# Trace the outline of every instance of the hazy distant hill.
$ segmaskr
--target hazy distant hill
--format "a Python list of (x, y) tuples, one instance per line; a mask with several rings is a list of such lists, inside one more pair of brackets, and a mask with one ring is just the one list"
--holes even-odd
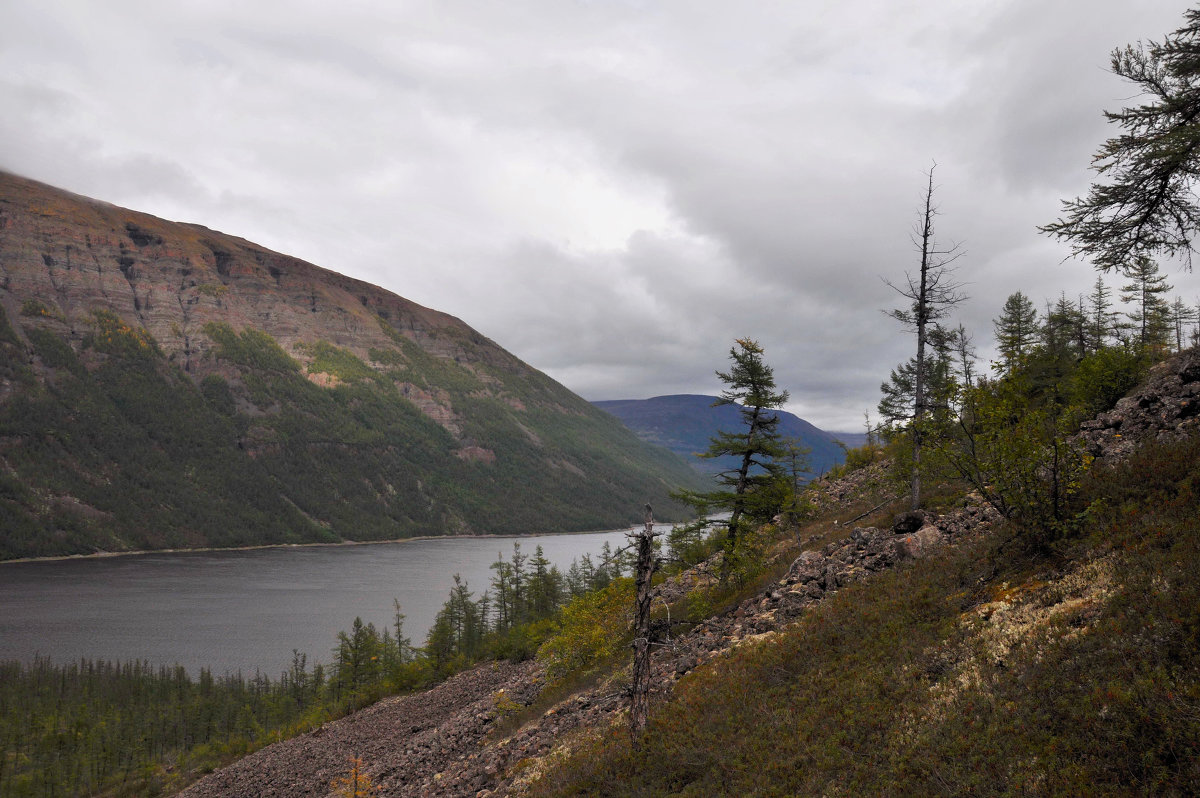
[(6, 173), (0, 175), (0, 558), (134, 549), (397, 538), (420, 534), (562, 531), (617, 526), (637, 519), (646, 500), (668, 517), (668, 490), (698, 481), (695, 473), (671, 453), (646, 445), (616, 421), (458, 320), (371, 285), (197, 225), (176, 223), (79, 196)]
[[(686, 458), (699, 470), (705, 473), (714, 473), (731, 465), (733, 461), (701, 459), (694, 455), (708, 448), (710, 438), (719, 430), (734, 431), (743, 425), (738, 407), (732, 405), (712, 406), (718, 397), (698, 395), (669, 395), (642, 400), (610, 400), (593, 402), (596, 406), (614, 415), (645, 441), (667, 448)], [(811, 448), (810, 464), (815, 476), (842, 462), (844, 458), (842, 450), (835, 441), (835, 436), (788, 412), (779, 411), (780, 421), (778, 429), (783, 436), (799, 438), (804, 445)]]

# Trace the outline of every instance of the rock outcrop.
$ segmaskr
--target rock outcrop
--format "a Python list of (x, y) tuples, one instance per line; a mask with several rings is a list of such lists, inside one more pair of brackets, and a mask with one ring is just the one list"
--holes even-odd
[(1192, 348), (1154, 366), (1146, 379), (1134, 392), (1118, 401), (1113, 409), (1081, 424), (1080, 438), (1085, 444), (1090, 454), (1098, 458), (1121, 459), (1147, 440), (1168, 440), (1192, 434), (1200, 427), (1200, 351)]
[(302, 362), (312, 360), (295, 345), (324, 339), (367, 360), (371, 349), (392, 349), (397, 332), (436, 356), (527, 372), (530, 368), (455, 317), (424, 307), (378, 287), (266, 249), (248, 241), (193, 224), (181, 224), (83, 197), (0, 171), (0, 302), (10, 318), (19, 318), (23, 301), (39, 301), (46, 309), (39, 321), (77, 341), (91, 328), (93, 312), (102, 308), (149, 332), (170, 358), (188, 370), (213, 346), (203, 327), (211, 321), (263, 330)]

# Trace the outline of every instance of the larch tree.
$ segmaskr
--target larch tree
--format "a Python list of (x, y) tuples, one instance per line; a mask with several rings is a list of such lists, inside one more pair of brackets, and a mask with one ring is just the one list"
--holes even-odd
[(1123, 132), (1107, 140), (1093, 158), (1092, 167), (1100, 179), (1093, 183), (1087, 196), (1063, 202), (1063, 216), (1040, 230), (1070, 243), (1074, 255), (1091, 259), (1100, 271), (1121, 270), (1141, 256), (1185, 256), (1190, 269), (1194, 238), (1200, 225), (1200, 202), (1194, 189), (1200, 174), (1200, 8), (1185, 11), (1185, 24), (1158, 43), (1152, 42), (1115, 50), (1111, 55), (1111, 71), (1133, 84), (1144, 103), (1104, 115)]
[(975, 383), (975, 370), (976, 352), (973, 346), (973, 337), (961, 322), (953, 332), (952, 348), (958, 361), (957, 365), (958, 373), (962, 381), (962, 385), (967, 389), (973, 388)]
[(720, 472), (716, 477), (720, 489), (708, 492), (680, 492), (675, 497), (700, 508), (730, 511), (726, 544), (726, 571), (736, 549), (744, 520), (767, 521), (782, 508), (776, 488), (786, 478), (781, 460), (785, 454), (777, 428), (780, 419), (775, 411), (787, 401), (789, 392), (778, 390), (772, 369), (763, 359), (763, 348), (750, 338), (736, 339), (729, 353), (732, 363), (728, 372), (716, 371), (717, 376), (727, 386), (713, 406), (732, 405), (739, 407), (743, 427), (736, 431), (719, 431), (710, 441), (710, 446), (701, 456), (707, 458), (732, 457), (735, 465)]
[(911, 426), (912, 438), (912, 470), (910, 484), (910, 501), (912, 509), (918, 509), (920, 502), (921, 453), (924, 435), (924, 421), (929, 408), (926, 394), (929, 365), (926, 352), (930, 330), (964, 297), (959, 291), (961, 285), (954, 281), (951, 264), (963, 254), (958, 244), (943, 246), (936, 240), (934, 225), (938, 210), (933, 201), (935, 189), (933, 178), (936, 163), (927, 173), (928, 178), (921, 211), (912, 237), (913, 243), (920, 256), (919, 270), (916, 275), (907, 272), (905, 285), (888, 284), (912, 303), (909, 307), (892, 310), (888, 314), (915, 334), (917, 346), (913, 382), (914, 403)]
[(1005, 302), (1000, 317), (993, 321), (993, 325), (998, 349), (1005, 372), (1011, 372), (1025, 353), (1037, 342), (1040, 332), (1037, 309), (1029, 298), (1018, 290), (1009, 296)]
[(1176, 346), (1176, 351), (1182, 351), (1186, 340), (1185, 332), (1189, 324), (1197, 320), (1196, 309), (1189, 305), (1180, 297), (1176, 297), (1171, 306), (1171, 321), (1174, 327)]
[(1064, 292), (1053, 305), (1048, 305), (1044, 323), (1042, 327), (1042, 341), (1050, 355), (1081, 358), (1087, 353), (1087, 342), (1086, 338), (1087, 322), (1085, 314), (1076, 303), (1068, 298)]
[(1102, 276), (1097, 275), (1096, 280), (1091, 293), (1088, 297), (1088, 339), (1090, 350), (1096, 351), (1104, 347), (1109, 339), (1116, 335), (1118, 313), (1112, 309), (1111, 291), (1105, 283)]
[(1171, 333), (1170, 304), (1161, 296), (1171, 290), (1165, 276), (1160, 274), (1158, 264), (1147, 256), (1139, 256), (1123, 270), (1130, 282), (1123, 286), (1121, 297), (1123, 302), (1132, 303), (1134, 309), (1127, 314), (1137, 332), (1139, 345), (1144, 351), (1159, 352), (1168, 346)]

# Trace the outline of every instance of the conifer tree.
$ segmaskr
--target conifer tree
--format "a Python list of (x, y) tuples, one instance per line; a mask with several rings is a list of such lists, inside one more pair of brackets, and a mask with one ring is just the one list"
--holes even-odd
[[(926, 355), (924, 403), (928, 415), (938, 415), (947, 408), (955, 386), (955, 357), (957, 353), (957, 331), (947, 330), (938, 325), (931, 325), (927, 335), (929, 354)], [(885, 424), (892, 427), (904, 426), (912, 422), (916, 398), (916, 381), (917, 361), (915, 357), (891, 370), (889, 379), (880, 386), (882, 397), (877, 408)]]
[(1090, 350), (1096, 351), (1104, 347), (1110, 338), (1116, 334), (1118, 313), (1112, 309), (1111, 291), (1105, 283), (1102, 276), (1098, 275), (1092, 291), (1088, 298), (1088, 342)]
[(1045, 322), (1042, 326), (1042, 341), (1050, 355), (1054, 357), (1067, 357), (1082, 358), (1087, 352), (1086, 334), (1087, 320), (1079, 306), (1067, 298), (1064, 292), (1053, 306), (1048, 306)]
[(954, 353), (958, 360), (957, 368), (963, 387), (970, 389), (974, 387), (976, 353), (973, 347), (973, 338), (968, 332), (964, 325), (960, 323), (953, 332), (952, 347)]
[(1158, 264), (1148, 257), (1140, 256), (1125, 268), (1125, 273), (1130, 282), (1122, 287), (1122, 301), (1133, 304), (1133, 310), (1127, 314), (1137, 332), (1139, 347), (1145, 352), (1158, 353), (1167, 347), (1171, 332), (1170, 304), (1161, 296), (1171, 290), (1165, 276), (1159, 274)]
[(382, 652), (380, 638), (373, 624), (363, 622), (361, 617), (355, 617), (350, 634), (339, 632), (337, 647), (334, 651), (336, 672), (336, 683), (339, 691), (353, 695), (359, 692), (374, 681), (378, 675), (381, 664), (379, 657)]
[(1174, 326), (1176, 351), (1182, 351), (1187, 337), (1187, 326), (1197, 318), (1196, 310), (1183, 301), (1181, 297), (1176, 297), (1171, 306), (1171, 321)]
[(395, 631), (395, 640), (397, 660), (400, 664), (407, 662), (412, 653), (412, 640), (403, 634), (403, 628), (406, 615), (401, 612), (401, 606), (397, 599), (393, 599), (394, 614), (393, 619), (393, 624)]
[(744, 428), (736, 432), (719, 431), (701, 457), (712, 458), (732, 456), (737, 465), (719, 473), (716, 478), (722, 489), (704, 493), (686, 491), (675, 496), (697, 507), (730, 511), (726, 544), (726, 570), (737, 545), (745, 520), (767, 521), (781, 509), (778, 492), (771, 489), (785, 476), (780, 460), (784, 453), (777, 427), (780, 419), (774, 411), (787, 402), (788, 392), (777, 389), (772, 368), (763, 361), (763, 348), (750, 338), (736, 339), (729, 353), (732, 364), (728, 372), (715, 372), (726, 386), (714, 406), (733, 405), (738, 407)]
[(1200, 172), (1200, 41), (1200, 8), (1185, 11), (1185, 24), (1160, 42), (1115, 49), (1111, 57), (1112, 72), (1133, 84), (1138, 93), (1150, 99), (1141, 105), (1105, 113), (1107, 120), (1121, 127), (1121, 134), (1109, 139), (1093, 157), (1092, 168), (1108, 182), (1093, 182), (1088, 196), (1063, 202), (1064, 216), (1041, 230), (1069, 242), (1075, 255), (1090, 258), (1099, 270), (1125, 269), (1132, 261), (1155, 254), (1184, 255), (1191, 264), (1192, 243), (1200, 223), (1200, 209), (1194, 187)]
[(1038, 315), (1036, 308), (1028, 297), (1019, 291), (1008, 297), (1003, 307), (1001, 316), (993, 321), (997, 345), (1005, 372), (1011, 372), (1024, 354), (1035, 344), (1040, 334), (1040, 327), (1037, 321)]
[(920, 255), (919, 270), (916, 276), (906, 273), (906, 284), (902, 286), (887, 283), (912, 303), (910, 307), (892, 310), (888, 314), (916, 334), (917, 345), (913, 376), (914, 396), (912, 421), (910, 427), (912, 435), (912, 467), (910, 489), (910, 503), (913, 510), (919, 507), (920, 497), (921, 453), (925, 433), (924, 420), (928, 409), (927, 384), (928, 362), (926, 352), (929, 334), (939, 319), (947, 315), (950, 309), (964, 298), (959, 292), (960, 285), (953, 281), (951, 264), (962, 255), (959, 245), (940, 246), (935, 236), (934, 223), (938, 211), (933, 202), (934, 190), (933, 175), (935, 167), (931, 167), (923, 200), (923, 208), (913, 234), (913, 243)]

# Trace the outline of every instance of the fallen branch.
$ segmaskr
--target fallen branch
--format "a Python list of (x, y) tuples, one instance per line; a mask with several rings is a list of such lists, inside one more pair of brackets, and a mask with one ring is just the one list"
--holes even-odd
[(890, 503), (897, 500), (901, 496), (897, 495), (886, 499), (882, 502), (874, 507), (845, 522), (834, 521), (834, 526), (837, 527), (848, 525), (853, 523), (875, 512)]

